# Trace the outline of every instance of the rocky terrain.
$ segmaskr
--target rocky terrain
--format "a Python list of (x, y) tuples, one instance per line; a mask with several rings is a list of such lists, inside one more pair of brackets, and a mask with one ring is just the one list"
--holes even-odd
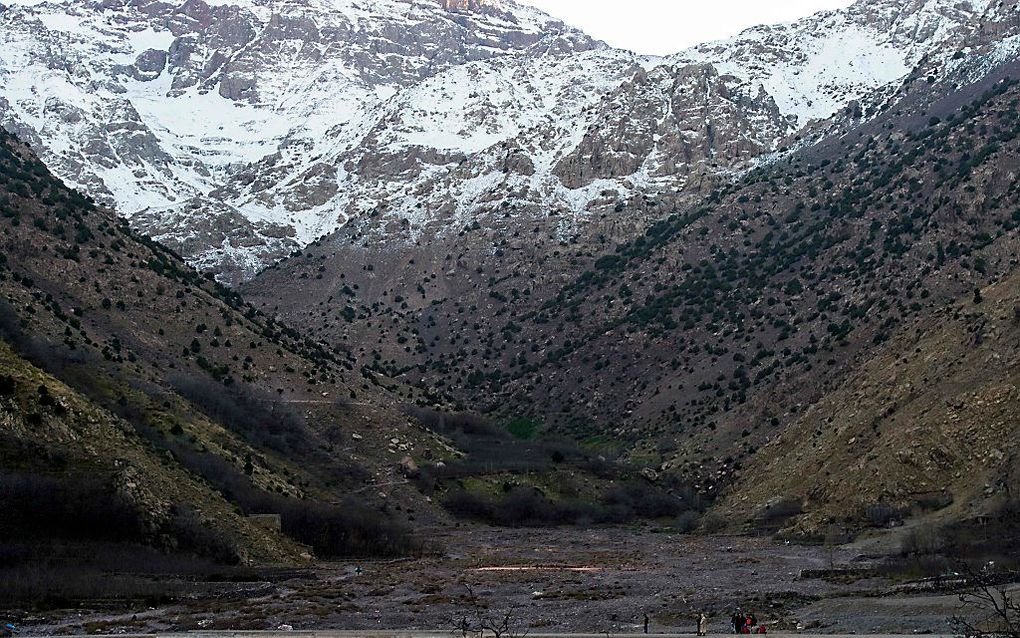
[(1015, 570), (1020, 524), (1016, 462), (1020, 309), (1020, 12), (1016, 0), (863, 0), (848, 7), (655, 59), (617, 50), (512, 0), (7, 0), (0, 10), (0, 284), (0, 613), (47, 632), (205, 629), (453, 627), (458, 615), (520, 610), (520, 623), (537, 631), (629, 631), (645, 612), (660, 629), (684, 629), (696, 609), (756, 608), (778, 629), (940, 632), (959, 601), (942, 577), (961, 560)]
[[(884, 502), (906, 508), (925, 506), (939, 511), (936, 517), (944, 522), (984, 515), (984, 511), (973, 509), (975, 502), (999, 507), (1011, 498), (1018, 486), (1016, 455), (1017, 384), (1020, 359), (1015, 349), (1020, 323), (1020, 297), (1016, 272), (1002, 281), (939, 309), (929, 317), (907, 323), (909, 327), (863, 362), (846, 380), (796, 418), (795, 423), (764, 448), (729, 500), (734, 510), (764, 511), (784, 494), (808, 506), (815, 521), (840, 520), (840, 514)], [(810, 472), (818, 477), (811, 486), (796, 478)]]
[[(31, 617), (25, 627), (34, 634), (122, 633), (271, 630), (287, 624), (298, 631), (357, 631), (447, 633), (466, 619), (471, 627), (482, 617), (499, 621), (510, 611), (513, 630), (542, 635), (581, 632), (592, 634), (640, 634), (645, 613), (652, 633), (691, 634), (699, 611), (710, 614), (710, 631), (723, 634), (734, 605), (751, 612), (774, 633), (814, 635), (916, 634), (954, 635), (948, 617), (965, 611), (949, 589), (910, 594), (909, 588), (924, 584), (893, 575), (867, 574), (874, 562), (853, 548), (787, 545), (763, 538), (720, 536), (691, 537), (644, 529), (526, 530), (445, 527), (426, 530), (453, 550), (448, 556), (400, 562), (352, 562), (330, 564), (277, 575), (276, 583), (255, 595), (214, 600), (196, 599), (115, 613), (101, 609), (82, 610), (72, 615), (53, 613)], [(834, 563), (851, 576), (821, 578)]]
[[(187, 266), (170, 250), (130, 229), (124, 220), (57, 180), (22, 141), (0, 131), (0, 454), (5, 462), (0, 482), (0, 557), (0, 614), (78, 604), (115, 604), (231, 594), (235, 579), (245, 596), (262, 588), (247, 569), (304, 566), (328, 558), (399, 558), (441, 553), (433, 538), (418, 535), (416, 527), (450, 520), (437, 501), (454, 490), (475, 504), (498, 494), (522, 497), (564, 517), (536, 497), (538, 485), (555, 485), (563, 495), (570, 484), (572, 510), (608, 523), (676, 515), (695, 506), (637, 480), (635, 470), (605, 461), (569, 442), (521, 441), (473, 416), (454, 417), (434, 409), (411, 411), (408, 404), (443, 405), (443, 399), (390, 379), (359, 363), (353, 354), (306, 337), (255, 309), (238, 295)], [(656, 513), (640, 511), (642, 501), (660, 503)], [(525, 509), (515, 523), (538, 524)], [(634, 505), (621, 499), (635, 494)]]
[[(785, 547), (768, 540), (718, 537), (693, 538), (633, 529), (565, 530), (454, 529), (450, 527), (426, 530), (453, 550), (447, 556), (402, 562), (345, 562), (292, 572), (264, 596), (216, 601), (196, 600), (114, 615), (97, 609), (71, 618), (53, 614), (31, 619), (33, 633), (51, 635), (99, 630), (110, 633), (167, 631), (268, 630), (287, 623), (296, 629), (415, 630), (446, 631), (465, 617), (476, 623), (475, 614), (497, 618), (513, 609), (513, 626), (535, 633), (587, 632), (638, 633), (645, 613), (649, 614), (652, 631), (689, 633), (697, 609), (712, 610), (714, 630), (721, 632), (731, 605), (754, 609), (774, 630), (795, 628), (800, 607), (807, 602), (862, 591), (865, 587), (799, 577), (801, 570), (823, 568), (833, 557), (841, 562), (854, 558), (854, 553), (817, 547)], [(922, 620), (926, 629), (943, 630), (945, 619), (932, 612)], [(893, 611), (883, 619), (886, 631), (903, 626)]]
[[(95, 555), (100, 570), (112, 568), (100, 563), (145, 548), (196, 555), (222, 564), (295, 564), (334, 554), (404, 554), (421, 545), (404, 526), (424, 501), (397, 487), (401, 456), (449, 450), (438, 436), (426, 432), (396, 409), (397, 400), (356, 371), (349, 357), (298, 335), (293, 329), (262, 316), (233, 293), (193, 271), (169, 250), (131, 231), (123, 220), (58, 182), (23, 144), (4, 132), (0, 136), (0, 448), (4, 461), (0, 498), (9, 514), (2, 525), (4, 565), (0, 595), (6, 608), (41, 589), (56, 598), (81, 580), (78, 572), (59, 582), (49, 575)], [(250, 515), (282, 514), (282, 525), (264, 526)], [(136, 570), (151, 557), (120, 571)]]

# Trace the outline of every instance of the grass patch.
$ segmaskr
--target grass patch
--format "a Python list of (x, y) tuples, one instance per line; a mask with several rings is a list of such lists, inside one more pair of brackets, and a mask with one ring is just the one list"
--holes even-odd
[(535, 438), (540, 428), (540, 424), (533, 420), (520, 417), (510, 420), (504, 424), (504, 428), (516, 439), (526, 441), (530, 441)]

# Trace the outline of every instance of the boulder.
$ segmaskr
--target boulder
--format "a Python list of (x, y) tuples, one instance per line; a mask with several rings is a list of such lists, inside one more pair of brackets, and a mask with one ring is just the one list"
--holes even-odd
[(411, 456), (405, 456), (400, 463), (400, 467), (403, 474), (406, 478), (412, 478), (418, 476), (420, 469)]

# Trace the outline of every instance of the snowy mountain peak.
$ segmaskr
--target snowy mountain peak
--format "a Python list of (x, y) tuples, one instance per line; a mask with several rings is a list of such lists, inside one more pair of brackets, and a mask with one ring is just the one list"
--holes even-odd
[[(507, 0), (74, 0), (4, 0), (9, 8), (0, 13), (0, 124), (31, 142), (56, 174), (130, 216), (134, 224), (177, 248), (195, 264), (222, 272), (230, 282), (249, 277), (270, 262), (355, 218), (379, 219), (379, 232), (412, 237), (457, 228), (500, 209), (522, 217), (560, 210), (565, 234), (597, 213), (617, 214), (622, 200), (667, 192), (678, 198), (746, 168), (813, 120), (829, 118), (849, 102), (901, 81), (926, 55), (951, 55), (990, 6), (990, 0), (863, 0), (845, 10), (824, 12), (794, 23), (752, 29), (731, 40), (701, 45), (667, 58), (647, 58), (611, 48), (531, 7)], [(1017, 2), (997, 3), (996, 39), (1012, 35)]]

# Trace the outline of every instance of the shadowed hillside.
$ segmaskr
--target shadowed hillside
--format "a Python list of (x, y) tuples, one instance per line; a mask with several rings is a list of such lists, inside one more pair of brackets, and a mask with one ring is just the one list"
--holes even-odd
[[(0, 506), (5, 511), (3, 552), (35, 557), (38, 543), (114, 543), (198, 556), (218, 563), (291, 563), (317, 556), (392, 556), (418, 552), (423, 545), (407, 531), (419, 501), (409, 489), (383, 499), (393, 488), (369, 488), (396, 483), (400, 453), (425, 454), (438, 440), (391, 407), (395, 403), (355, 367), (351, 358), (299, 336), (293, 329), (262, 316), (232, 293), (196, 273), (165, 248), (131, 232), (121, 220), (55, 180), (29, 150), (7, 134), (0, 134), (0, 435), (6, 472), (0, 485)], [(96, 538), (78, 532), (94, 528), (88, 507), (111, 510), (111, 521), (123, 520), (124, 529)], [(248, 514), (281, 514), (282, 531), (255, 525)], [(50, 502), (53, 515), (35, 512), (32, 502)], [(25, 564), (42, 570), (49, 561), (26, 559)]]

